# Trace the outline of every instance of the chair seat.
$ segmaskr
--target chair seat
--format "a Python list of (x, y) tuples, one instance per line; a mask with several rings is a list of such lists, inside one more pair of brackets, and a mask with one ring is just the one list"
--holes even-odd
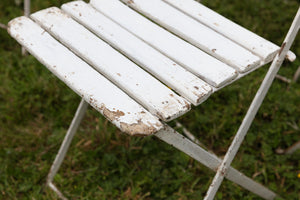
[[(53, 7), (32, 14), (30, 18), (20, 17), (13, 20), (9, 23), (9, 33), (45, 66), (99, 112), (122, 131), (131, 135), (151, 135), (163, 128), (163, 123), (174, 119), (188, 112), (192, 104), (197, 106), (207, 99), (211, 94), (271, 61), (280, 48), (276, 45), (230, 21), (193, 0), (123, 0), (123, 2), (116, 0), (92, 0), (90, 4), (80, 1), (64, 4), (61, 9)], [(290, 51), (289, 55), (292, 60), (294, 56)]]

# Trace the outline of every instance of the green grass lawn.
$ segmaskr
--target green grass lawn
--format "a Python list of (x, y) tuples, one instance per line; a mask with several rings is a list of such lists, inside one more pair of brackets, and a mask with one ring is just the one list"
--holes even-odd
[[(64, 162), (54, 182), (69, 199), (113, 199), (141, 200), (173, 199), (179, 200), (202, 199), (214, 174), (205, 167), (177, 150), (153, 137), (130, 137), (123, 134), (94, 110), (89, 109), (74, 139)], [(5, 29), (0, 29), (0, 199), (58, 199), (50, 189), (44, 187), (47, 174), (79, 102), (80, 98), (53, 75), (32, 56), (21, 57), (21, 48), (7, 33)], [(300, 150), (289, 156), (275, 154), (277, 148), (285, 149), (300, 139), (300, 82), (288, 84), (276, 78), (249, 132), (232, 165), (248, 176), (265, 185), (286, 199), (300, 199)], [(220, 157), (224, 155), (244, 115), (268, 68), (265, 66), (213, 95), (207, 101), (178, 120)], [(251, 0), (247, 1), (231, 0), (203, 0), (203, 3), (229, 18), (277, 44), (281, 45), (299, 5), (299, 0)], [(261, 199), (225, 179), (215, 199)], [(0, 5), (0, 23), (6, 24), (10, 19), (22, 15), (22, 4), (18, 5), (12, 0), (1, 0)], [(32, 0), (32, 10), (34, 11), (51, 6), (60, 6), (66, 0)], [(300, 64), (299, 58), (293, 63), (285, 62), (278, 74), (291, 78)], [(300, 56), (300, 39), (299, 34), (292, 48), (296, 55)]]

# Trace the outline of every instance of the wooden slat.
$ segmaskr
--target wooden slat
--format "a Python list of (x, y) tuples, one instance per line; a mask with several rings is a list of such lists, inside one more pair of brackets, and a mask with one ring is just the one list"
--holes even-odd
[[(270, 62), (274, 58), (280, 47), (241, 26), (226, 18), (196, 1), (192, 0), (162, 0), (173, 6), (202, 23), (232, 40), (249, 50), (263, 59), (265, 63)], [(288, 56), (291, 61), (295, 60), (295, 55), (289, 51)]]
[(116, 22), (129, 31), (147, 43), (172, 59), (215, 87), (219, 87), (229, 82), (237, 76), (236, 71), (227, 65), (208, 55), (192, 45), (175, 36), (129, 8), (117, 0), (91, 0), (91, 4), (98, 10), (105, 15)]
[(151, 73), (156, 77), (187, 99), (195, 105), (198, 105), (206, 99), (212, 93), (212, 88), (206, 83), (174, 62), (170, 59), (151, 47), (141, 40), (129, 32), (124, 29), (114, 22), (106, 17), (90, 5), (82, 1), (73, 1), (62, 6), (62, 9), (80, 23), (110, 44), (138, 64)]
[(279, 49), (279, 47), (250, 31), (233, 22), (222, 16), (212, 10), (197, 2), (193, 0), (164, 0), (178, 9), (191, 16), (202, 23), (241, 45), (262, 58), (266, 63), (272, 60)]
[(74, 54), (68, 49), (57, 41), (43, 29), (28, 18), (24, 17), (13, 19), (9, 24), (8, 31), (12, 37), (13, 37), (53, 73), (64, 82), (73, 90), (93, 106), (97, 110), (102, 114), (122, 131), (132, 135), (138, 134), (141, 135), (147, 135), (155, 133), (163, 127), (159, 120), (138, 104), (122, 91), (95, 70)]
[(256, 56), (249, 51), (237, 44), (220, 34), (207, 27), (162, 1), (163, 0), (121, 0), (125, 3), (132, 8), (143, 14), (172, 32), (188, 41), (201, 49), (207, 53), (213, 56), (235, 68), (242, 73), (250, 70), (254, 68), (260, 64), (260, 58)]
[(129, 60), (106, 43), (100, 39), (58, 8), (53, 7), (35, 13), (31, 15), (32, 18), (52, 35), (78, 55), (84, 59), (96, 69), (146, 108), (153, 114), (165, 121), (171, 120), (189, 111), (190, 107), (190, 103), (176, 94), (156, 79)]

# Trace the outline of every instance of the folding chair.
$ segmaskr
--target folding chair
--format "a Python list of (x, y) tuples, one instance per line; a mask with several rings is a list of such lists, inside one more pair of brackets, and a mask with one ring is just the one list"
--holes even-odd
[[(9, 23), (8, 33), (15, 39), (52, 72), (78, 94), (82, 99), (60, 149), (50, 170), (47, 180), (47, 185), (52, 188), (62, 199), (66, 199), (53, 183), (53, 179), (63, 161), (68, 148), (89, 104), (93, 107), (122, 131), (130, 135), (155, 136), (185, 153), (216, 172), (215, 176), (204, 199), (213, 199), (224, 177), (265, 199), (272, 199), (276, 197), (275, 193), (244, 175), (230, 166), (269, 88), (285, 57), (292, 61), (296, 58), (289, 49), (300, 27), (300, 8), (298, 11), (283, 44), (279, 47), (216, 13), (208, 8), (192, 0), (92, 0), (89, 4), (82, 1), (75, 1), (62, 5), (61, 9), (53, 7), (34, 13), (29, 17), (20, 17), (13, 20)], [(191, 104), (197, 106), (207, 99), (210, 95), (271, 61), (273, 61), (236, 135), (223, 160), (208, 152), (176, 131), (166, 123), (188, 112), (191, 108)]]

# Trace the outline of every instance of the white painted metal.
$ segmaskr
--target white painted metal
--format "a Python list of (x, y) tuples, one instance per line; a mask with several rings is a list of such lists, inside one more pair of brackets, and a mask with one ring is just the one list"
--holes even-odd
[(208, 98), (212, 91), (212, 89), (209, 85), (186, 70), (170, 59), (148, 45), (144, 42), (109, 19), (91, 6), (83, 1), (74, 1), (69, 3), (62, 5), (62, 9), (80, 23), (86, 27), (132, 60), (151, 73), (160, 80), (178, 93), (183, 96), (195, 105), (198, 105)]
[[(29, 4), (31, 4), (31, 0), (24, 0), (24, 16), (29, 17), (30, 13), (30, 9), (31, 5)], [(22, 49), (22, 55), (26, 55), (26, 51), (24, 47), (22, 47), (21, 51)]]
[[(216, 171), (221, 162), (221, 160), (214, 155), (206, 151), (198, 145), (186, 138), (167, 125), (165, 125), (165, 128), (156, 133), (155, 136), (185, 153), (212, 170)], [(256, 194), (265, 199), (273, 199), (276, 195), (275, 193), (266, 188), (262, 185), (258, 183), (247, 177), (233, 168), (229, 166), (227, 175), (225, 175), (228, 180), (230, 180), (246, 189)]]
[(60, 199), (64, 200), (68, 200), (57, 188), (53, 183), (49, 183), (48, 186), (57, 194)]
[(220, 34), (205, 26), (197, 21), (174, 8), (161, 0), (133, 0), (121, 0), (129, 6), (145, 15), (157, 23), (161, 25), (167, 29), (198, 47), (207, 53), (213, 56), (235, 68), (242, 73), (247, 71), (259, 65), (260, 63), (260, 58), (256, 56), (249, 51)]
[(47, 185), (57, 193), (59, 197), (64, 199), (65, 198), (61, 192), (52, 184), (53, 179), (59, 169), (61, 165), (73, 138), (77, 130), (80, 123), (81, 122), (88, 107), (88, 103), (83, 99), (82, 99), (78, 107), (71, 124), (69, 128), (57, 155), (52, 165), (49, 173), (47, 177)]
[[(242, 46), (246, 48), (250, 51), (259, 56), (266, 62), (270, 62), (274, 58), (280, 47), (274, 44), (258, 35), (235, 23), (196, 1), (192, 0), (162, 0), (164, 1), (185, 13), (200, 22), (218, 32)], [(288, 57), (292, 62), (295, 58), (295, 54), (290, 51), (288, 53)]]
[(219, 167), (217, 172), (210, 186), (206, 196), (203, 200), (212, 200), (220, 186), (231, 164), (231, 163), (235, 156), (242, 142), (248, 131), (250, 126), (270, 87), (280, 67), (286, 56), (286, 55), (290, 48), (297, 34), (300, 27), (300, 6), (294, 20), (284, 41), (282, 45), (280, 50), (273, 61), (266, 76), (263, 81), (250, 106), (248, 111), (237, 133), (226, 154), (222, 162)]
[(74, 91), (86, 101), (90, 103), (93, 107), (107, 118), (122, 131), (132, 135), (137, 134), (142, 134), (147, 135), (152, 134), (162, 128), (162, 125), (157, 118), (152, 115), (133, 100), (127, 95), (78, 57), (52, 37), (42, 28), (26, 17), (20, 17), (10, 21), (8, 31), (12, 37), (13, 37), (43, 64), (53, 73), (70, 87)]
[(57, 39), (90, 64), (97, 70), (104, 75), (138, 102), (146, 108), (153, 114), (165, 121), (169, 121), (182, 115), (190, 110), (190, 103), (176, 94), (160, 82), (128, 59), (82, 26), (58, 8), (53, 7), (35, 13), (30, 16), (51, 34), (55, 36)]
[(65, 156), (73, 138), (79, 126), (79, 125), (83, 118), (87, 109), (89, 104), (83, 99), (82, 99), (79, 105), (75, 114), (68, 130), (62, 144), (56, 157), (52, 165), (49, 173), (47, 177), (47, 182), (48, 184), (52, 182), (55, 175), (59, 169)]
[(91, 5), (108, 17), (113, 20), (132, 33), (147, 43), (172, 59), (210, 84), (216, 87), (219, 87), (233, 80), (237, 75), (236, 71), (227, 65), (217, 60), (198, 49), (192, 45), (175, 36), (129, 8), (117, 0), (91, 0)]
[(283, 152), (288, 155), (291, 155), (292, 154), (299, 149), (300, 149), (300, 141), (297, 142), (285, 150), (287, 151)]
[(295, 73), (293, 77), (293, 81), (296, 82), (297, 82), (298, 78), (299, 80), (300, 74), (300, 66), (299, 66)]

